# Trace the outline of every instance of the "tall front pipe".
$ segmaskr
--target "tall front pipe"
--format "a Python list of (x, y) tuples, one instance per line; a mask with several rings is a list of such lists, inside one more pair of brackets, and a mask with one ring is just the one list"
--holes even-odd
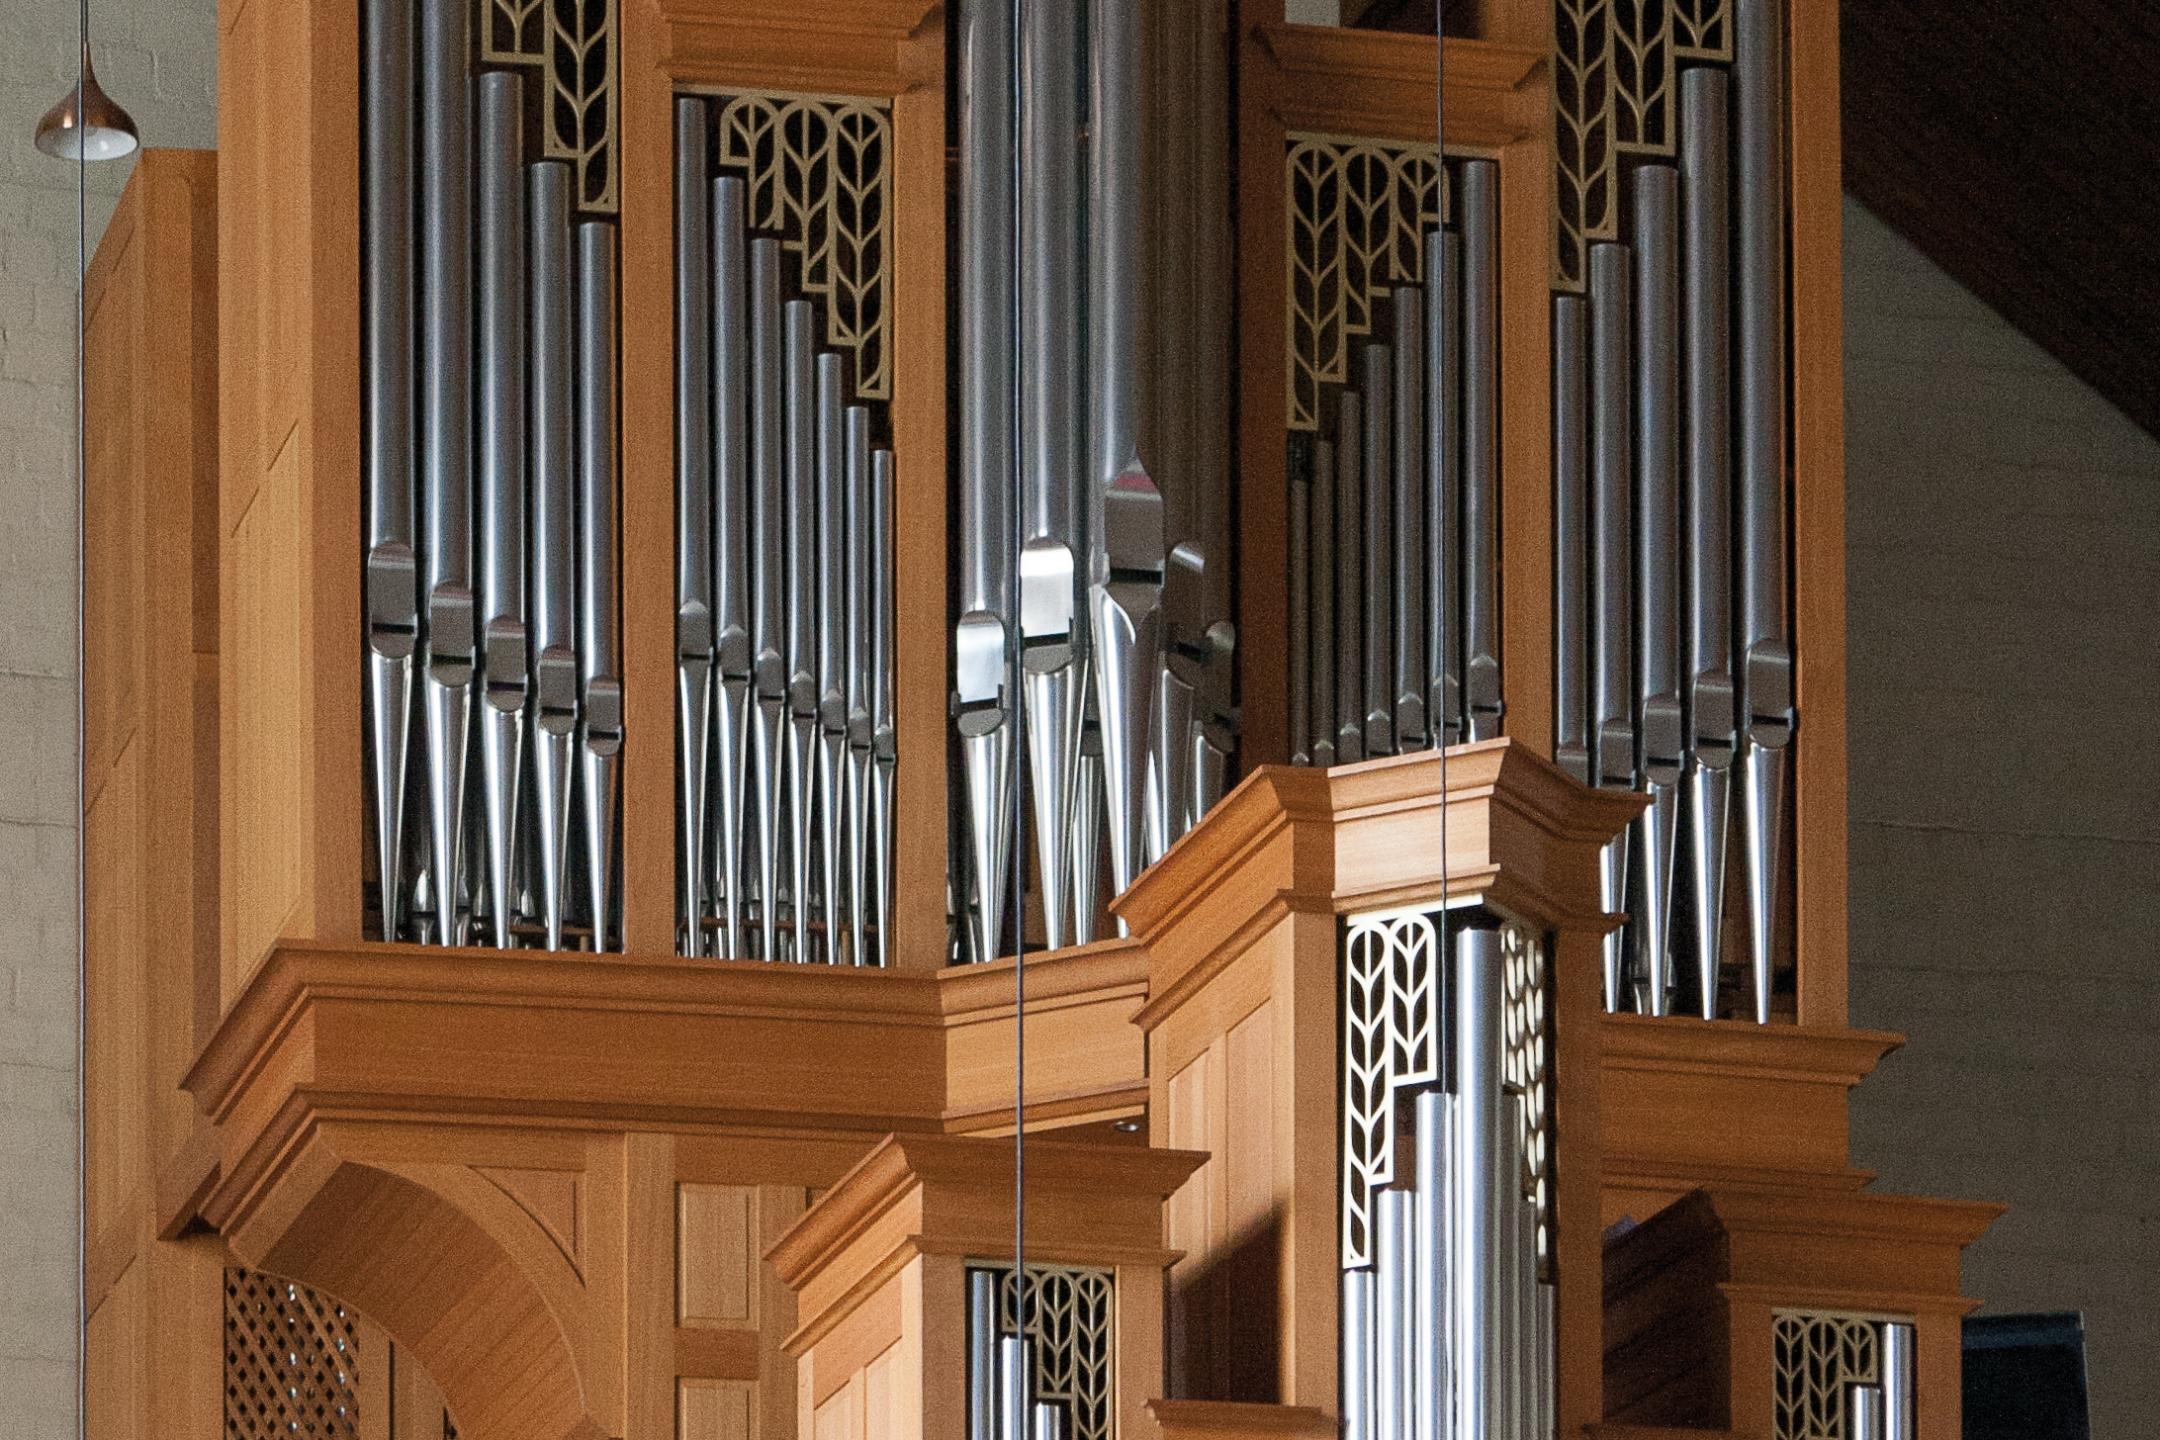
[(561, 950), (567, 908), (574, 743), (578, 716), (579, 667), (576, 626), (576, 503), (571, 238), (569, 166), (559, 161), (542, 161), (527, 167), (531, 301), (530, 344), (531, 388), (533, 695), (539, 913), (547, 949)]
[(1758, 1023), (1769, 1021), (1777, 934), (1778, 847), (1782, 836), (1786, 754), (1796, 725), (1794, 668), (1786, 621), (1785, 379), (1786, 375), (1783, 3), (1779, 0), (1736, 0), (1734, 11), (1734, 171), (1736, 228), (1737, 495), (1742, 743), (1752, 998)]
[[(1591, 400), (1591, 477), (1590, 508), (1593, 653), (1591, 687), (1593, 773), (1599, 786), (1632, 790), (1637, 777), (1632, 680), (1633, 559), (1630, 512), (1632, 449), (1630, 252), (1624, 245), (1593, 245), (1590, 258)], [(1625, 909), (1628, 837), (1625, 832), (1607, 845), (1601, 857), (1601, 905), (1610, 914)], [(1625, 978), (1626, 935), (1616, 930), (1604, 939), (1604, 986), (1607, 1010), (1620, 1009)]]
[(497, 946), (509, 947), (516, 909), (513, 889), (524, 729), (530, 688), (526, 599), (526, 324), (524, 193), (522, 168), (523, 76), (499, 71), (486, 73), (480, 80), (479, 243), (480, 446), (479, 461), (483, 708), (481, 733), (487, 886)]
[(1343, 1440), (1382, 1440), (1374, 1425), (1374, 1360), (1375, 1272), (1368, 1267), (1343, 1271), (1341, 1287), (1340, 1358), (1340, 1385)]
[(874, 682), (870, 698), (873, 743), (872, 806), (873, 891), (875, 896), (878, 965), (893, 965), (893, 896), (894, 788), (897, 764), (897, 745), (894, 698), (894, 584), (892, 560), (894, 460), (892, 452), (880, 449), (872, 456), (871, 505), (874, 565), (873, 608)]
[(1089, 0), (1086, 23), (1091, 90), (1088, 168), (1090, 201), (1087, 218), (1088, 392), (1093, 399), (1088, 456), (1089, 495), (1091, 660), (1101, 732), (1113, 885), (1121, 893), (1137, 875), (1143, 857), (1149, 698), (1160, 663), (1161, 598), (1167, 554), (1161, 493), (1151, 476), (1156, 438), (1150, 410), (1153, 394), (1148, 324), (1152, 311), (1145, 212), (1149, 118), (1142, 0)]
[(787, 571), (785, 470), (788, 449), (784, 325), (781, 299), (779, 240), (761, 237), (750, 243), (751, 279), (750, 309), (751, 457), (749, 495), (749, 553), (752, 690), (754, 701), (750, 788), (757, 801), (759, 885), (759, 959), (779, 959), (779, 895), (788, 727), (786, 575)]
[(972, 871), (962, 892), (975, 924), (975, 954), (986, 961), (999, 952), (1014, 817), (1011, 785), (1017, 698), (1007, 693), (1014, 616), (1010, 613), (1013, 566), (1010, 506), (1014, 472), (1014, 148), (1013, 77), (1017, 56), (1012, 5), (1004, 0), (976, 0), (960, 10), (960, 339), (959, 610), (954, 649), (955, 715), (961, 744)]
[(600, 953), (612, 948), (619, 799), (619, 757), (624, 739), (622, 690), (618, 652), (617, 520), (616, 231), (612, 221), (585, 221), (578, 228), (577, 424), (578, 438), (579, 563), (578, 577), (583, 813), (588, 899), (591, 907), (592, 949)]
[(745, 959), (744, 837), (753, 679), (750, 468), (756, 446), (749, 417), (753, 369), (749, 314), (751, 289), (747, 251), (744, 183), (733, 175), (712, 181), (713, 479), (714, 634), (718, 690), (715, 709), (712, 791), (714, 876), (712, 889), (721, 914), (714, 952), (727, 959)]
[(1408, 1189), (1389, 1187), (1373, 1190), (1370, 1204), (1373, 1235), (1373, 1391), (1371, 1408), (1374, 1440), (1397, 1440), (1408, 1435), (1412, 1416), (1412, 1397), (1418, 1381), (1413, 1306), (1408, 1302), (1413, 1292), (1412, 1214), (1415, 1198)]
[(1560, 295), (1553, 300), (1553, 440), (1555, 704), (1555, 758), (1561, 768), (1580, 783), (1593, 783), (1590, 759), (1590, 530), (1589, 397), (1585, 303), (1579, 295)]
[(1336, 761), (1345, 764), (1365, 758), (1364, 633), (1365, 552), (1363, 543), (1364, 511), (1364, 409), (1357, 393), (1345, 391), (1339, 397), (1335, 450), (1336, 584)]
[(838, 962), (849, 900), (844, 861), (846, 843), (843, 792), (847, 754), (845, 672), (845, 612), (847, 421), (842, 357), (828, 351), (817, 358), (818, 419), (816, 533), (818, 557), (815, 614), (816, 635), (818, 839), (816, 853), (819, 866), (825, 960)]
[(1504, 719), (1500, 609), (1499, 496), (1499, 297), (1498, 177), (1494, 161), (1466, 161), (1461, 169), (1462, 299), (1463, 564), (1464, 700), (1470, 740), (1497, 738)]
[(678, 97), (675, 112), (675, 258), (676, 661), (680, 875), (680, 942), (684, 956), (704, 954), (705, 842), (710, 830), (707, 799), (714, 650), (713, 559), (713, 321), (711, 212), (708, 199), (710, 108), (703, 99)]
[(981, 1269), (967, 1271), (966, 1354), (966, 1440), (999, 1440), (997, 1417), (998, 1305), (996, 1272)]
[(1362, 435), (1364, 496), (1361, 582), (1364, 588), (1362, 654), (1363, 744), (1365, 756), (1392, 754), (1397, 747), (1394, 720), (1394, 641), (1398, 600), (1393, 569), (1394, 468), (1392, 399), (1394, 382), (1392, 348), (1383, 344), (1367, 344), (1362, 351), (1363, 413)]
[(367, 0), (365, 24), (365, 115), (363, 141), (365, 241), (362, 260), (364, 367), (363, 465), (366, 479), (366, 557), (368, 741), (383, 940), (399, 939), (403, 910), (404, 809), (414, 658), (419, 632), (418, 575), (414, 543), (414, 469), (416, 457), (412, 390), (415, 355), (411, 101), (414, 63), (410, 5), (400, 0)]
[(1455, 1440), (1500, 1440), (1503, 1422), (1499, 1409), (1502, 1361), (1498, 1351), (1501, 1309), (1500, 1226), (1508, 1221), (1497, 1208), (1502, 1157), (1502, 958), (1499, 932), (1489, 929), (1465, 929), (1457, 938), (1451, 1018), (1456, 1030), (1456, 1120), (1452, 1167), (1458, 1179), (1452, 1192), (1458, 1198), (1451, 1250), (1456, 1271), (1451, 1353), (1455, 1378)]
[(1424, 1368), (1414, 1401), (1410, 1440), (1450, 1440), (1451, 1368), (1455, 1358), (1451, 1346), (1451, 1299), (1459, 1271), (1451, 1234), (1455, 1099), (1439, 1087), (1427, 1087), (1413, 1097), (1415, 1198), (1413, 1324)]
[(472, 224), (471, 84), (467, 69), (467, 5), (434, 2), (422, 7), (420, 62), (421, 126), (420, 238), (424, 305), (421, 311), (421, 497), (424, 525), (426, 683), (423, 690), (430, 834), (430, 870), (436, 910), (435, 939), (443, 945), (460, 943), (463, 927), (458, 913), (469, 735), (477, 637), (472, 568)]
[(1652, 804), (1634, 823), (1638, 886), (1633, 918), (1645, 990), (1643, 1012), (1657, 1017), (1668, 1013), (1671, 994), (1671, 929), (1680, 801), (1678, 786), (1684, 746), (1679, 673), (1680, 629), (1679, 481), (1680, 461), (1680, 338), (1678, 284), (1678, 174), (1672, 167), (1649, 165), (1634, 170), (1636, 427), (1637, 471), (1635, 496), (1637, 765)]
[(1682, 177), (1687, 432), (1684, 489), (1688, 583), (1682, 671), (1689, 751), (1683, 782), (1698, 1013), (1707, 1020), (1719, 1017), (1720, 939), (1723, 927), (1730, 782), (1736, 727), (1731, 638), (1731, 471), (1728, 117), (1728, 73), (1713, 67), (1692, 67), (1681, 72), (1680, 162)]
[(1019, 623), (1034, 830), (1046, 943), (1055, 950), (1071, 943), (1070, 803), (1081, 721), (1079, 603), (1086, 514), (1080, 479), (1085, 456), (1081, 418), (1082, 330), (1070, 313), (1081, 283), (1080, 119), (1077, 12), (1072, 5), (1037, 0), (1020, 6), (1020, 165), (1027, 182), (1020, 192), (1018, 217), (1020, 506), (1024, 542), (1019, 558)]
[(1393, 351), (1394, 583), (1401, 601), (1393, 622), (1393, 722), (1400, 750), (1423, 749), (1428, 743), (1429, 674), (1427, 620), (1417, 614), (1416, 599), (1426, 594), (1428, 496), (1432, 482), (1425, 439), (1426, 395), (1425, 290), (1405, 285), (1393, 291), (1394, 345)]
[(1193, 726), (1198, 688), (1202, 680), (1206, 652), (1197, 624), (1205, 586), (1206, 556), (1196, 541), (1176, 543), (1165, 568), (1162, 595), (1164, 622), (1163, 666), (1155, 688), (1155, 706), (1148, 765), (1147, 853), (1150, 864), (1161, 857), (1182, 830), (1191, 775), (1189, 739)]
[(1336, 478), (1335, 443), (1320, 438), (1313, 445), (1310, 524), (1311, 564), (1309, 583), (1311, 602), (1310, 639), (1311, 663), (1310, 731), (1307, 741), (1313, 765), (1326, 768), (1337, 760), (1337, 679)]
[(786, 759), (792, 959), (803, 964), (815, 958), (810, 937), (817, 718), (815, 625), (817, 558), (816, 529), (818, 424), (816, 361), (816, 314), (809, 300), (788, 301), (784, 314), (786, 406), (784, 626), (787, 711)]
[(1884, 1401), (1884, 1422), (1881, 1434), (1882, 1440), (1917, 1440), (1917, 1361), (1915, 1328), (1910, 1322), (1890, 1321), (1881, 1326), (1879, 1371)]
[(845, 503), (847, 539), (845, 590), (845, 637), (846, 773), (845, 798), (848, 948), (849, 962), (859, 967), (872, 963), (869, 947), (870, 912), (878, 893), (868, 877), (875, 758), (872, 710), (876, 665), (876, 627), (872, 612), (876, 582), (874, 557), (881, 543), (875, 528), (870, 413), (858, 404), (847, 411)]

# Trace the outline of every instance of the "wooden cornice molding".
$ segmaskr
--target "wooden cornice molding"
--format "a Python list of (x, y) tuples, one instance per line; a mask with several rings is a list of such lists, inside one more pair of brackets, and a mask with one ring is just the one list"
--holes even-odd
[[(1429, 36), (1351, 28), (1269, 23), (1256, 27), (1260, 48), (1272, 63), (1270, 110), (1285, 129), (1431, 142), (1435, 118), (1435, 40)], [(1543, 105), (1529, 103), (1547, 59), (1539, 48), (1450, 37), (1446, 47), (1448, 141), (1451, 147), (1496, 148), (1527, 138), (1542, 122)]]
[(664, 26), (659, 62), (674, 78), (686, 82), (882, 97), (895, 96), (935, 77), (912, 41), (943, 8), (939, 0), (702, 0), (650, 0), (649, 17)]
[[(915, 1256), (928, 1254), (1009, 1261), (1013, 1234), (1012, 1146), (1003, 1141), (957, 1136), (892, 1135), (824, 1193), (766, 1253), (777, 1275), (798, 1296), (799, 1325), (786, 1344), (791, 1353), (803, 1354)], [(1204, 1154), (1121, 1144), (1082, 1144), (1042, 1141), (1027, 1149), (1028, 1257), (1059, 1263), (1164, 1266), (1177, 1257), (1161, 1245), (1164, 1202), (1208, 1159)]]
[(1640, 794), (1584, 788), (1518, 742), (1502, 739), (1396, 757), (1327, 769), (1259, 767), (1120, 898), (1112, 907), (1151, 956), (1153, 984), (1139, 1023), (1148, 1028), (1257, 936), (1290, 912), (1335, 914), (1438, 902), (1442, 895), (1442, 785), (1446, 785), (1446, 893), (1449, 898), (1480, 896), (1528, 921), (1551, 927), (1603, 930), (1615, 917), (1567, 911), (1558, 897), (1594, 894), (1597, 854), (1647, 803)]
[(1905, 1043), (1905, 1036), (1889, 1032), (1702, 1019), (1614, 1014), (1604, 1018), (1603, 1058), (1607, 1068), (1666, 1071), (1746, 1072), (1771, 1077), (1841, 1085), (1849, 1089), (1871, 1073), (1882, 1058)]
[(1333, 1440), (1341, 1428), (1324, 1410), (1300, 1406), (1187, 1399), (1153, 1399), (1146, 1407), (1157, 1422), (1164, 1440)]

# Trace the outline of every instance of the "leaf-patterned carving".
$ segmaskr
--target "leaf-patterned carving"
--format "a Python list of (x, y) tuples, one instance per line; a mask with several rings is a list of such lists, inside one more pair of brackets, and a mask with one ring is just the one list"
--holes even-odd
[(1774, 1405), (1772, 1419), (1772, 1440), (1848, 1440), (1848, 1395), (1851, 1385), (1879, 1383), (1881, 1321), (1870, 1318), (1830, 1313), (1780, 1310), (1773, 1321)]
[(1586, 278), (1587, 241), (1617, 234), (1616, 177), (1612, 131), (1611, 0), (1556, 0), (1554, 53), (1556, 233), (1554, 264), (1556, 289), (1581, 290)]
[(999, 1324), (1002, 1333), (1025, 1333), (1033, 1342), (1034, 1398), (1063, 1404), (1069, 1417), (1071, 1440), (1110, 1440), (1114, 1433), (1115, 1279), (1111, 1270), (1032, 1263), (1027, 1265), (1027, 1322), (1024, 1329), (1015, 1322), (1020, 1300), (1011, 1267), (983, 1267), (999, 1273)]
[(548, 156), (572, 160), (576, 173), (576, 202), (582, 210), (612, 213), (617, 207), (617, 179), (613, 153), (615, 125), (616, 0), (549, 0), (545, 70), (548, 82), (542, 117), (543, 146)]

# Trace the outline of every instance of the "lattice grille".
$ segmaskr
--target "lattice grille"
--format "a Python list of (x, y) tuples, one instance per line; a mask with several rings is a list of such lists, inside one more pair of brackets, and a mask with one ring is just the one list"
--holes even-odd
[(1436, 173), (1434, 147), (1392, 145), (1363, 140), (1294, 133), (1288, 140), (1285, 163), (1289, 197), (1288, 265), (1288, 411), (1291, 430), (1318, 429), (1322, 386), (1346, 382), (1353, 338), (1371, 333), (1374, 304), (1398, 284), (1417, 283), (1423, 276), (1424, 238), (1447, 212), (1443, 178)]
[(857, 395), (866, 400), (889, 400), (891, 392), (890, 321), (891, 118), (887, 106), (855, 100), (772, 94), (723, 94), (719, 114), (717, 154), (720, 167), (745, 175), (747, 220), (752, 229), (778, 235), (799, 260), (802, 290), (824, 299), (825, 345), (854, 352)]
[(1731, 60), (1731, 0), (1673, 0), (1672, 18), (1676, 58), (1726, 62)]
[(1555, 102), (1555, 204), (1557, 229), (1554, 262), (1556, 288), (1579, 290), (1585, 282), (1587, 240), (1610, 237), (1617, 232), (1617, 179), (1612, 132), (1611, 0), (1556, 0), (1553, 70)]
[(1673, 152), (1674, 67), (1672, 10), (1668, 0), (1611, 0), (1613, 138), (1617, 149), (1628, 152), (1669, 155)]
[(573, 162), (578, 207), (589, 212), (613, 213), (618, 209), (617, 138), (617, 0), (477, 0), (482, 62), (535, 67), (545, 82), (540, 108), (543, 155)]
[(1553, 1248), (1551, 1231), (1550, 1068), (1549, 982), (1546, 949), (1537, 934), (1522, 925), (1512, 924), (1502, 928), (1505, 1082), (1529, 1097), (1523, 1116), (1524, 1193), (1532, 1197), (1536, 1206), (1539, 1262), (1543, 1278), (1549, 1278)]
[(1346, 923), (1344, 960), (1342, 1142), (1342, 1263), (1346, 1269), (1369, 1262), (1371, 1194), (1394, 1179), (1394, 1095), (1397, 1087), (1440, 1080), (1443, 1039), (1440, 996), (1435, 991), (1446, 972), (1440, 960), (1440, 915), (1434, 911), (1351, 917)]
[[(1025, 1331), (1034, 1344), (1035, 1398), (1062, 1403), (1068, 1412), (1071, 1440), (1111, 1440), (1115, 1430), (1114, 1356), (1115, 1279), (1108, 1269), (1028, 1264), (1028, 1321)], [(1012, 1267), (985, 1267), (1000, 1273), (999, 1324), (1001, 1333), (1014, 1333), (1019, 1302)]]
[(225, 1427), (229, 1440), (358, 1440), (357, 1367), (360, 1361), (358, 1332), (354, 1316), (339, 1303), (302, 1286), (240, 1269), (228, 1269), (225, 1278)]
[(1881, 1323), (1870, 1318), (1819, 1312), (1778, 1311), (1773, 1318), (1774, 1403), (1772, 1440), (1848, 1440), (1848, 1392), (1851, 1385), (1879, 1383)]

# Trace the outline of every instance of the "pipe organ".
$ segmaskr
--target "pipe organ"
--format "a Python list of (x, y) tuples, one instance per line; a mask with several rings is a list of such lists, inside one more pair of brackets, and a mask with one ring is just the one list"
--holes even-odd
[(1846, 1096), (1897, 1039), (1846, 1027), (1834, 8), (1759, 0), (1493, 0), (1436, 37), (1288, 23), (1268, 0), (288, 0), (227, 8), (219, 156), (146, 158), (90, 278), (89, 411), (133, 428), (89, 453), (85, 784), (90, 1360), (98, 1437), (213, 1432), (150, 1408), (156, 1384), (220, 1394), (222, 1276), (379, 1325), (396, 1359), (253, 1355), (242, 1389), (328, 1365), (359, 1435), (390, 1440), (446, 1405), (464, 1440), (1114, 1440), (1160, 1429), (1166, 1440), (1529, 1440), (1657, 1426), (1716, 1436), (1955, 1436), (1959, 1257), (1994, 1208), (1875, 1193), (1848, 1163)]
[(623, 711), (617, 631), (617, 259), (608, 161), (582, 145), (583, 120), (567, 146), (560, 132), (565, 83), (607, 52), (604, 33), (566, 33), (550, 19), (510, 23), (501, 7), (371, 0), (363, 12), (362, 336), (368, 794), (374, 933), (385, 940), (561, 947), (614, 948)]

